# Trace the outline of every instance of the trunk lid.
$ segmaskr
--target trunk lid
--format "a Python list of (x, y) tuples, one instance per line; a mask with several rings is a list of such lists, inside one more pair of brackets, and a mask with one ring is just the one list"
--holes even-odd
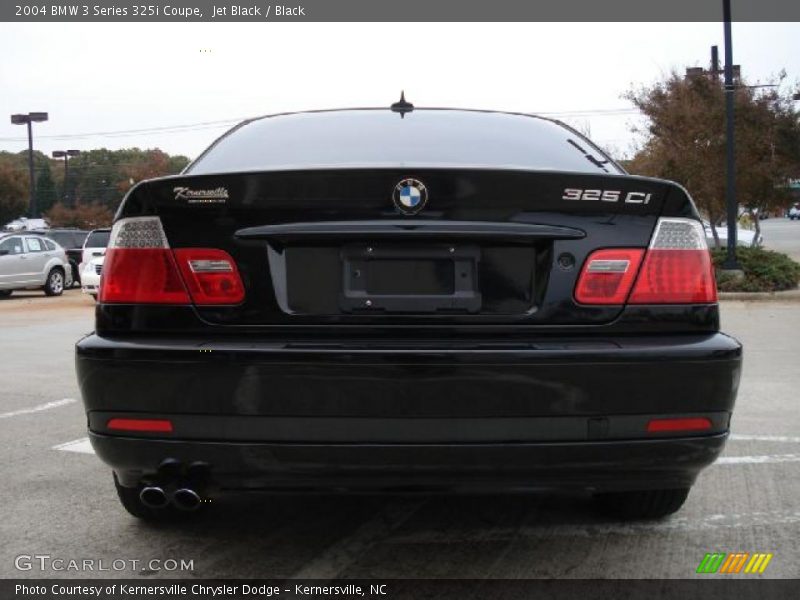
[[(498, 324), (599, 325), (612, 322), (624, 306), (584, 306), (574, 300), (574, 288), (584, 260), (596, 248), (648, 247), (658, 216), (698, 217), (684, 189), (666, 181), (622, 175), (483, 169), (320, 169), (170, 177), (141, 183), (130, 192), (116, 218), (158, 215), (171, 248), (219, 248), (235, 260), (245, 288), (245, 299), (240, 305), (195, 307), (198, 317), (218, 326), (410, 325)], [(411, 217), (397, 212), (392, 191), (406, 177), (423, 182), (429, 198), (423, 210)]]

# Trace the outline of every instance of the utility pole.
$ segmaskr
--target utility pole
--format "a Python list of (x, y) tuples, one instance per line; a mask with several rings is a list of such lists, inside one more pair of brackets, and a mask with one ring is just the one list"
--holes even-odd
[(731, 6), (730, 0), (723, 0), (724, 39), (725, 49), (724, 87), (726, 106), (726, 162), (727, 166), (726, 181), (727, 230), (727, 255), (722, 267), (726, 270), (740, 270), (736, 254), (737, 234), (737, 211), (735, 167), (734, 112), (735, 87), (733, 77)]
[(53, 158), (64, 158), (64, 181), (62, 193), (64, 206), (68, 206), (68, 193), (67, 189), (68, 183), (68, 166), (69, 158), (80, 155), (80, 150), (68, 150), (64, 151), (60, 150), (52, 151)]

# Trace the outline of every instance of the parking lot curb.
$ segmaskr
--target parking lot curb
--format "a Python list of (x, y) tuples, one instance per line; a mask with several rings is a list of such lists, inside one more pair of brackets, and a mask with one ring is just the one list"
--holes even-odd
[(719, 292), (719, 298), (720, 302), (731, 301), (772, 302), (772, 301), (783, 302), (800, 302), (800, 289), (791, 290), (776, 292)]

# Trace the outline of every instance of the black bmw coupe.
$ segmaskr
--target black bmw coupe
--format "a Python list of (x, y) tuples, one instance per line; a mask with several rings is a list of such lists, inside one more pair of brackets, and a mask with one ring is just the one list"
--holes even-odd
[(415, 108), (406, 102), (388, 108), (320, 111), (277, 115), (245, 121), (224, 135), (179, 175), (141, 182), (128, 193), (116, 216), (106, 257), (96, 313), (96, 331), (77, 343), (77, 372), (95, 453), (112, 468), (121, 503), (136, 517), (154, 519), (201, 507), (204, 499), (235, 490), (297, 490), (586, 491), (624, 517), (659, 517), (680, 508), (700, 471), (716, 459), (725, 444), (740, 375), (742, 347), (720, 330), (714, 274), (700, 217), (686, 190), (673, 182), (630, 175), (587, 138), (557, 121), (528, 115), (485, 111)]

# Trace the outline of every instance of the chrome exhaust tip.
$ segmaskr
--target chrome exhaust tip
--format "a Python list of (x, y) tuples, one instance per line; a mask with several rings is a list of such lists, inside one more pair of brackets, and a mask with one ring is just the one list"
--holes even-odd
[(202, 502), (202, 500), (198, 493), (189, 488), (179, 488), (172, 494), (172, 503), (179, 509), (187, 511), (192, 511), (198, 509)]
[(169, 503), (169, 499), (162, 488), (154, 486), (149, 486), (142, 489), (139, 495), (140, 501), (149, 508), (154, 509), (160, 509), (166, 507)]

